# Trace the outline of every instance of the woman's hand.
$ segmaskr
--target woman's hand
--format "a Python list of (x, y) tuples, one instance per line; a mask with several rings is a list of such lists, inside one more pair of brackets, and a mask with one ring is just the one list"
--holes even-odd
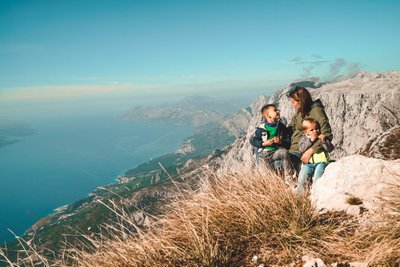
[(314, 150), (311, 148), (310, 148), (304, 152), (301, 157), (302, 164), (303, 163), (307, 163), (309, 162), (311, 158), (314, 153)]
[(326, 139), (327, 139), (325, 135), (321, 134), (317, 137), (321, 140), (321, 141), (325, 143)]

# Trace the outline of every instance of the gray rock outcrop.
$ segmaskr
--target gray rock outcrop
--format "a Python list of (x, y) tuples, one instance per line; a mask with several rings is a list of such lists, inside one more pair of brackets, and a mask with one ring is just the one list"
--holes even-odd
[(337, 159), (361, 152), (368, 141), (375, 139), (391, 129), (400, 125), (400, 71), (395, 72), (377, 73), (361, 72), (353, 78), (333, 83), (323, 84), (311, 81), (306, 81), (294, 83), (279, 91), (267, 100), (264, 96), (252, 104), (253, 117), (250, 122), (246, 135), (236, 141), (222, 162), (222, 169), (242, 164), (249, 165), (254, 164), (254, 157), (249, 139), (254, 132), (255, 128), (261, 121), (260, 108), (267, 103), (277, 103), (281, 112), (281, 116), (289, 122), (295, 111), (290, 103), (287, 93), (296, 85), (303, 86), (309, 89), (314, 99), (321, 99), (332, 128), (334, 137), (333, 143), (336, 147), (332, 154), (332, 158)]
[(390, 159), (392, 160), (400, 158), (400, 126), (395, 126), (382, 134), (370, 139), (362, 149), (360, 154), (370, 157), (381, 159)]

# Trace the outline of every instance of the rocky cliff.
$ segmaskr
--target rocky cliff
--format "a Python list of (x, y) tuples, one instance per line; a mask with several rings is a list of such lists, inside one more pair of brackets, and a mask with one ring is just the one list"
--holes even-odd
[[(222, 162), (222, 170), (226, 170), (235, 166), (243, 164), (249, 165), (254, 164), (254, 158), (249, 140), (261, 118), (259, 111), (265, 103), (277, 103), (281, 112), (281, 116), (289, 122), (295, 111), (291, 104), (287, 95), (288, 91), (296, 85), (303, 86), (309, 89), (314, 99), (321, 99), (324, 106), (332, 128), (334, 137), (333, 142), (336, 148), (332, 154), (333, 159), (337, 159), (364, 151), (363, 153), (382, 158), (386, 155), (392, 159), (399, 158), (398, 142), (384, 142), (384, 140), (397, 140), (392, 136), (398, 136), (398, 131), (396, 126), (400, 125), (400, 72), (375, 73), (362, 72), (350, 79), (332, 83), (323, 84), (311, 81), (303, 81), (293, 83), (284, 88), (268, 99), (263, 96), (256, 100), (252, 106), (253, 117), (250, 122), (246, 135), (236, 141)], [(384, 145), (387, 152), (378, 156), (377, 148)]]

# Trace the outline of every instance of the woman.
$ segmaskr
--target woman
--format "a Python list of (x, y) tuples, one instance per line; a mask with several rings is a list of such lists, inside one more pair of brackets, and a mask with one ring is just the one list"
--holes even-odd
[[(314, 153), (321, 151), (323, 142), (327, 139), (332, 140), (332, 130), (322, 104), (322, 102), (318, 99), (314, 102), (309, 92), (305, 87), (296, 87), (294, 90), (290, 91), (288, 95), (292, 104), (295, 108), (296, 112), (291, 121), (289, 127), (292, 133), (292, 138), (291, 142), (290, 153), (299, 159), (304, 163), (308, 163)], [(301, 154), (299, 150), (299, 142), (303, 134), (302, 121), (306, 118), (311, 118), (315, 120), (319, 123), (321, 132), (320, 139), (311, 146), (311, 147)]]

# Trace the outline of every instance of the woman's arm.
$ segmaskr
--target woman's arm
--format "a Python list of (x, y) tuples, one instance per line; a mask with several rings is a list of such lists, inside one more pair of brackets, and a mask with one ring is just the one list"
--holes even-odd
[[(317, 120), (320, 125), (321, 129), (321, 134), (323, 134), (327, 139), (332, 140), (333, 137), (331, 127), (329, 123), (329, 120), (323, 108), (324, 107), (314, 107), (311, 111), (309, 117), (314, 119)], [(314, 153), (319, 153), (323, 148), (322, 142), (319, 138), (310, 148), (303, 153), (301, 157), (301, 161), (304, 163), (308, 162)]]
[(325, 151), (329, 153), (330, 152), (334, 150), (334, 146), (333, 145), (329, 139), (326, 139), (324, 143), (322, 143), (323, 147), (325, 150)]
[(315, 119), (319, 122), (321, 129), (321, 134), (323, 134), (327, 139), (331, 140), (333, 139), (332, 130), (330, 125), (329, 120), (324, 110), (325, 109), (319, 108), (317, 109), (316, 110), (316, 115), (319, 117)]
[(310, 139), (305, 136), (303, 136), (300, 141), (299, 144), (299, 151), (302, 153), (306, 151), (307, 149), (311, 147), (313, 143), (312, 143)]

